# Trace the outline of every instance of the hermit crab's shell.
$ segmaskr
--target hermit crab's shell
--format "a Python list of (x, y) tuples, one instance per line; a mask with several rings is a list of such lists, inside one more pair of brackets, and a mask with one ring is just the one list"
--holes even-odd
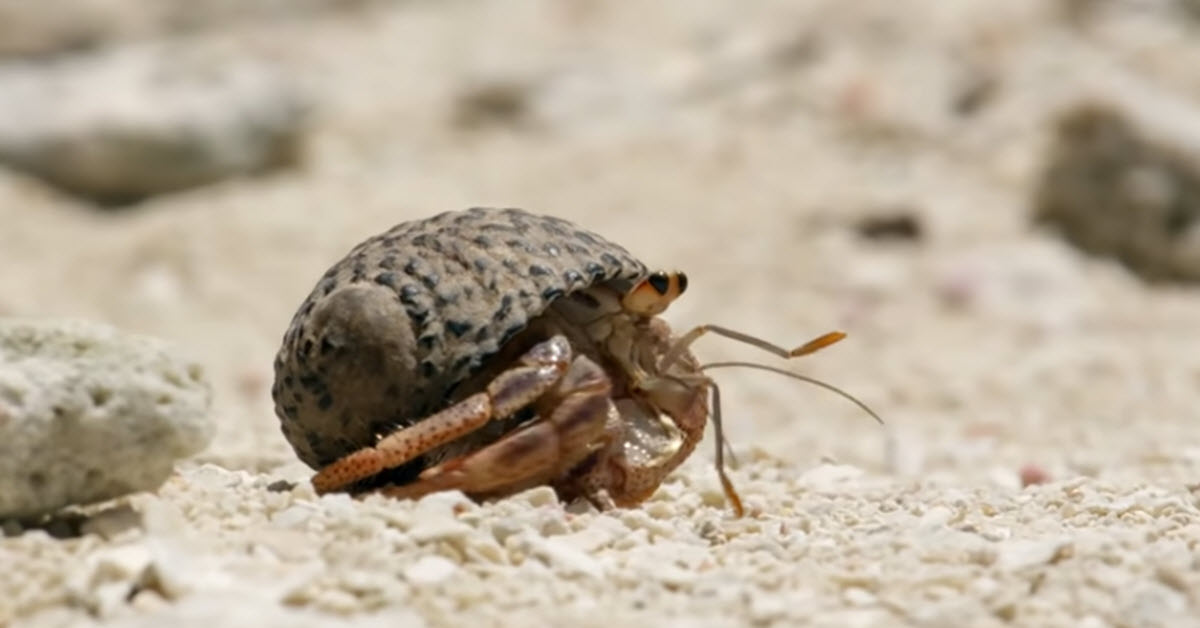
[(590, 286), (613, 281), (621, 290), (647, 274), (644, 265), (620, 246), (564, 220), (513, 209), (477, 208), (406, 222), (359, 244), (321, 278), (292, 320), (275, 362), (275, 382), (271, 392), (284, 434), (304, 462), (316, 468), (375, 441), (376, 435), (413, 423), (447, 405), (456, 387), (484, 367), (506, 342), (557, 299)]

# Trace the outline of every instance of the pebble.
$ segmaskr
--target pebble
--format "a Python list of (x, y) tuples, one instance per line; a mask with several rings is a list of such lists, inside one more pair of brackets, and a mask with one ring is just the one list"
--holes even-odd
[(822, 464), (807, 471), (800, 476), (798, 484), (809, 489), (820, 492), (836, 492), (839, 486), (864, 475), (863, 470), (850, 465)]
[(419, 543), (427, 543), (437, 540), (446, 540), (458, 542), (463, 541), (471, 537), (475, 529), (466, 523), (451, 519), (438, 518), (429, 520), (418, 520), (408, 533), (413, 540)]
[(143, 522), (142, 515), (127, 504), (121, 504), (111, 508), (107, 508), (88, 517), (80, 526), (80, 533), (85, 534), (93, 534), (101, 536), (107, 540), (111, 540), (128, 531), (141, 528)]
[(559, 541), (584, 552), (594, 552), (610, 544), (623, 533), (611, 528), (589, 526), (579, 531), (559, 536)]
[(31, 517), (74, 504), (85, 504), (158, 488), (172, 471), (176, 461), (201, 451), (212, 437), (214, 427), (208, 414), (211, 392), (201, 366), (179, 356), (162, 340), (128, 334), (95, 322), (0, 319), (0, 517)]
[(291, 19), (301, 15), (334, 8), (346, 8), (356, 3), (345, 0), (297, 0), (281, 3), (270, 0), (250, 0), (234, 2), (223, 0), (193, 0), (177, 3), (152, 0), (52, 0), (33, 2), (22, 0), (0, 0), (0, 59), (42, 57), (110, 45), (125, 40), (207, 28), (225, 28), (250, 19)]
[(302, 503), (293, 505), (272, 515), (271, 519), (272, 523), (278, 526), (286, 528), (303, 528), (311, 518), (316, 509), (311, 505)]
[(432, 585), (443, 581), (454, 575), (460, 568), (457, 564), (443, 557), (430, 555), (422, 557), (404, 569), (403, 574), (406, 580), (415, 585)]
[(878, 602), (878, 598), (869, 591), (860, 587), (849, 587), (843, 591), (842, 595), (844, 600), (849, 604), (856, 607), (869, 606)]
[(1082, 101), (1063, 114), (1058, 122), (1056, 140), (1036, 191), (1036, 220), (1051, 227), (1067, 241), (1089, 254), (1117, 259), (1131, 271), (1148, 280), (1200, 281), (1200, 129), (1192, 103), (1164, 101), (1160, 93), (1153, 99), (1142, 94), (1154, 89), (1136, 80), (1138, 98), (1124, 98), (1121, 103)]
[(191, 550), (186, 544), (171, 540), (153, 540), (148, 547), (153, 560), (147, 570), (145, 577), (146, 583), (169, 600), (179, 600), (194, 592), (206, 589), (223, 589), (230, 583), (231, 578), (215, 564), (212, 558)]
[(995, 564), (998, 569), (1011, 572), (1048, 564), (1064, 557), (1073, 551), (1073, 547), (1070, 541), (1066, 539), (1039, 539), (1035, 540), (1021, 539), (1014, 539), (1004, 542), (998, 551), (998, 556)]
[(266, 65), (220, 51), (146, 44), (86, 56), (0, 65), (0, 162), (81, 197), (106, 205), (131, 203), (155, 195), (282, 168), (299, 162), (308, 107), (306, 99), (282, 74)]
[(603, 565), (586, 553), (558, 538), (544, 538), (527, 531), (510, 540), (509, 550), (536, 557), (556, 572), (566, 576), (580, 576), (600, 578), (606, 573)]
[(752, 595), (750, 604), (749, 613), (751, 621), (762, 624), (780, 620), (787, 612), (786, 600), (780, 595), (759, 592)]

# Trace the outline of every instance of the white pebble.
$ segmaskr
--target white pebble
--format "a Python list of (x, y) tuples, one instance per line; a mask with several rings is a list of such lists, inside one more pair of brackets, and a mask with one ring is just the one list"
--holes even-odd
[(314, 510), (313, 506), (302, 503), (298, 503), (278, 512), (274, 513), (271, 517), (271, 521), (274, 525), (285, 528), (302, 528), (312, 517)]
[(438, 540), (461, 541), (466, 540), (474, 534), (475, 529), (465, 523), (452, 519), (436, 519), (427, 521), (417, 521), (408, 534), (413, 540), (419, 543), (427, 543)]
[(538, 558), (557, 573), (569, 576), (575, 575), (599, 578), (604, 575), (604, 567), (591, 556), (556, 537), (552, 538), (544, 538), (527, 531), (515, 539), (512, 548)]
[(853, 606), (868, 606), (874, 604), (879, 600), (874, 594), (867, 590), (860, 587), (851, 587), (844, 590), (842, 596), (847, 603)]
[(457, 564), (441, 556), (429, 555), (419, 559), (413, 564), (404, 569), (403, 574), (406, 580), (415, 585), (432, 585), (443, 581), (454, 575), (460, 568)]
[(93, 563), (91, 578), (93, 582), (110, 581), (127, 581), (137, 579), (150, 563), (152, 555), (144, 544), (131, 544), (104, 549), (100, 551), (92, 557)]
[(127, 531), (135, 529), (142, 525), (142, 515), (125, 503), (118, 506), (103, 510), (91, 516), (82, 524), (80, 529), (83, 534), (95, 534), (106, 539), (111, 540)]
[(954, 518), (956, 513), (951, 509), (945, 506), (939, 505), (931, 508), (922, 515), (919, 524), (922, 528), (929, 529), (934, 529), (943, 527)]
[(840, 487), (849, 481), (859, 478), (864, 475), (864, 471), (860, 468), (848, 465), (824, 464), (807, 471), (798, 478), (798, 484), (814, 491), (823, 492), (836, 492)]
[(1026, 568), (1049, 564), (1071, 550), (1072, 546), (1068, 539), (1042, 539), (1037, 540), (1010, 540), (1000, 547), (996, 564), (1001, 571), (1018, 571)]

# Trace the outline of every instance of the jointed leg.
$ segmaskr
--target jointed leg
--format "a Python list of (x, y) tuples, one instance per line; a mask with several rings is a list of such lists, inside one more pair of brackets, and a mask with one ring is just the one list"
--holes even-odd
[[(688, 430), (677, 430), (675, 434), (659, 434), (653, 427), (658, 417), (650, 415), (633, 403), (619, 405), (622, 415), (623, 437), (600, 454), (595, 465), (579, 476), (569, 480), (565, 487), (569, 494), (585, 496), (600, 509), (610, 505), (625, 506), (639, 503), (650, 497), (668, 475), (688, 456), (703, 434), (702, 430), (691, 434)], [(691, 388), (711, 394), (711, 420), (714, 428), (716, 450), (715, 465), (723, 491), (735, 514), (740, 518), (744, 513), (744, 508), (740, 497), (726, 473), (724, 456), (727, 443), (724, 433), (719, 388), (713, 380), (703, 375), (689, 375), (676, 378)], [(643, 440), (671, 436), (679, 439), (673, 447), (656, 446), (651, 448), (670, 454), (651, 456), (626, 455), (626, 445), (633, 445), (634, 450), (642, 449)], [(704, 412), (706, 394), (695, 397), (699, 406), (690, 410), (689, 414)]]
[(475, 394), (444, 410), (386, 436), (373, 446), (360, 449), (324, 467), (313, 477), (312, 482), (318, 493), (338, 490), (390, 468), (397, 467), (436, 447), (452, 441), (481, 427), (490, 421), (505, 418), (539, 398), (558, 384), (571, 362), (571, 347), (563, 336), (555, 336), (531, 348), (512, 369), (500, 373), (484, 392)]
[(611, 382), (601, 368), (586, 357), (580, 356), (572, 364), (558, 385), (537, 402), (538, 418), (526, 426), (477, 451), (425, 470), (416, 482), (381, 489), (382, 493), (392, 496), (414, 498), (437, 490), (458, 489), (477, 498), (511, 493), (550, 481), (566, 472), (596, 450), (608, 444), (607, 425), (620, 419), (610, 398)]

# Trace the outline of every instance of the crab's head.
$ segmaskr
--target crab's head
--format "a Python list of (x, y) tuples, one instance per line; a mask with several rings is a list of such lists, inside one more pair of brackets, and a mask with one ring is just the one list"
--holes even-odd
[(625, 293), (620, 301), (623, 310), (641, 320), (639, 338), (632, 348), (634, 353), (633, 362), (638, 366), (632, 384), (641, 399), (659, 415), (666, 415), (674, 425), (685, 432), (689, 441), (698, 439), (708, 416), (706, 404), (706, 378), (700, 375), (699, 364), (690, 352), (685, 350), (665, 369), (661, 368), (662, 359), (672, 348), (676, 341), (668, 324), (658, 316), (676, 299), (685, 292), (688, 284), (688, 277), (681, 271), (656, 271), (643, 278)]

